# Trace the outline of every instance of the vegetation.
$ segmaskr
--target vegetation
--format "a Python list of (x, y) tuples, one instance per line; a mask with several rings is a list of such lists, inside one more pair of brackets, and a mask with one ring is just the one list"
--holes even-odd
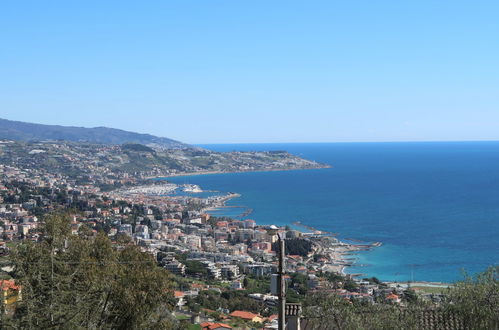
[(264, 294), (269, 292), (270, 290), (270, 278), (269, 276), (261, 277), (255, 277), (248, 275), (247, 275), (244, 280), (244, 286), (247, 293), (260, 293)]
[(306, 160), (288, 153), (252, 152), (229, 152), (223, 153), (200, 149), (177, 143), (171, 149), (163, 147), (161, 142), (155, 143), (139, 144), (134, 140), (130, 140), (136, 142), (125, 144), (118, 143), (110, 145), (106, 143), (98, 144), (62, 141), (48, 142), (24, 142), (18, 141), (2, 145), (0, 156), (0, 163), (6, 165), (33, 171), (40, 175), (50, 174), (63, 176), (71, 179), (80, 184), (111, 184), (101, 186), (105, 189), (111, 189), (113, 182), (125, 180), (123, 184), (151, 176), (170, 175), (172, 171), (183, 172), (215, 171), (226, 172), (257, 170), (296, 169), (320, 168), (326, 165)]
[[(187, 303), (190, 310), (194, 311), (198, 311), (203, 308), (215, 311), (222, 309), (231, 312), (235, 310), (243, 310), (255, 313), (260, 313), (264, 312), (266, 308), (264, 304), (246, 296), (249, 293), (243, 290), (237, 291), (227, 291), (220, 293), (213, 290), (206, 290), (201, 292), (196, 296), (188, 299)], [(216, 312), (213, 316), (217, 319), (221, 319), (220, 313)]]
[(417, 322), (415, 317), (411, 313), (403, 314), (400, 309), (394, 306), (384, 305), (373, 305), (353, 304), (346, 300), (338, 296), (325, 293), (320, 293), (310, 296), (306, 301), (306, 306), (304, 313), (312, 328), (320, 329), (324, 324), (328, 324), (328, 329), (343, 329), (347, 330), (366, 329), (417, 329)]
[(145, 152), (154, 153), (155, 151), (151, 148), (141, 144), (131, 143), (127, 143), (122, 146), (122, 150), (125, 151), (131, 150), (129, 151)]
[(86, 141), (94, 143), (113, 144), (120, 144), (132, 141), (143, 144), (157, 144), (164, 148), (185, 148), (190, 146), (171, 139), (153, 136), (154, 135), (135, 133), (117, 129), (103, 127), (89, 128), (48, 125), (28, 123), (23, 122), (0, 119), (0, 139), (31, 141), (58, 140), (76, 141)]
[(168, 273), (163, 269), (158, 267), (154, 259), (134, 245), (128, 245), (116, 250), (108, 239), (102, 232), (95, 237), (91, 231), (83, 230), (77, 235), (70, 235), (70, 223), (68, 217), (60, 214), (46, 216), (43, 236), (39, 242), (23, 241), (16, 247), (11, 257), (14, 268), (12, 275), (16, 282), (22, 286), (22, 300), (18, 302), (13, 316), (9, 317), (2, 315), (2, 328), (58, 328), (71, 329), (94, 328), (135, 329), (173, 329), (176, 323), (169, 317), (173, 301), (172, 282)]
[(195, 276), (205, 276), (209, 275), (207, 270), (202, 263), (196, 260), (185, 260), (184, 263), (186, 267), (186, 272), (188, 275)]
[(465, 280), (457, 283), (449, 289), (448, 296), (447, 310), (457, 313), (462, 317), (464, 324), (466, 328), (481, 329), (499, 329), (499, 266), (492, 266), (486, 271), (474, 277), (466, 276)]
[(358, 286), (356, 282), (350, 279), (347, 279), (344, 284), (343, 288), (347, 290), (347, 291), (354, 292), (358, 291)]
[[(311, 251), (312, 253), (312, 242), (308, 240), (299, 238), (296, 238), (292, 239), (287, 239), (286, 242), (285, 247), (285, 251), (286, 255), (299, 255), (303, 257), (306, 257)], [(278, 251), (279, 247), (278, 246), (278, 242), (274, 242), (276, 243), (273, 243), (272, 248), (274, 251)]]
[(430, 305), (419, 299), (413, 290), (406, 290), (403, 295), (405, 307), (386, 304), (366, 304), (356, 301), (349, 301), (335, 294), (319, 293), (307, 296), (305, 302), (304, 315), (312, 328), (322, 329), (321, 325), (328, 324), (330, 329), (417, 329), (428, 327), (436, 329), (452, 328), (475, 329), (499, 329), (499, 266), (495, 266), (480, 274), (475, 277), (469, 277), (449, 288), (446, 295), (447, 299), (439, 306)]

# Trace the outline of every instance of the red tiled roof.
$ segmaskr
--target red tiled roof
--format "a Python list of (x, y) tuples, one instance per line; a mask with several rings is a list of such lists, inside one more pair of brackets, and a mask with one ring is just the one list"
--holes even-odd
[(256, 317), (260, 317), (260, 315), (249, 312), (243, 311), (235, 311), (233, 312), (229, 315), (233, 317), (237, 317), (239, 318), (251, 320)]
[(0, 288), (4, 291), (6, 291), (10, 289), (15, 290), (19, 290), (19, 286), (15, 284), (16, 283), (12, 280), (0, 280)]
[(203, 330), (205, 329), (208, 330), (222, 328), (232, 329), (232, 327), (230, 325), (222, 323), (206, 322), (200, 324)]

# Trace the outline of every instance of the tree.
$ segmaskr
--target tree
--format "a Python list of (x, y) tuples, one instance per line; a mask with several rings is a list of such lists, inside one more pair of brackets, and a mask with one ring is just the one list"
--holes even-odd
[[(299, 255), (303, 257), (306, 257), (312, 250), (312, 243), (310, 240), (298, 238), (294, 238), (292, 239), (287, 239), (286, 242), (285, 247), (285, 251), (286, 255)], [(272, 250), (277, 251), (278, 251), (278, 242), (276, 242), (272, 244)]]
[(175, 328), (169, 312), (173, 302), (172, 282), (167, 271), (158, 267), (153, 257), (141, 251), (137, 246), (128, 245), (119, 250), (115, 249), (108, 238), (102, 232), (96, 236), (70, 234), (70, 223), (67, 216), (60, 214), (54, 214), (45, 218), (42, 238), (40, 242), (24, 241), (17, 246), (13, 254), (14, 271), (13, 276), (22, 287), (22, 299), (18, 304), (13, 318), (10, 322), (15, 326), (21, 328), (113, 328), (117, 329), (160, 328)]
[(410, 303), (415, 303), (418, 301), (418, 297), (416, 293), (413, 289), (406, 289), (408, 290), (404, 290), (403, 295), (404, 300)]
[(186, 267), (186, 273), (193, 276), (195, 275), (206, 276), (208, 275), (208, 272), (206, 268), (200, 261), (194, 260), (186, 260), (184, 263)]
[(388, 305), (371, 305), (353, 304), (337, 295), (325, 293), (320, 293), (309, 296), (305, 301), (304, 316), (308, 321), (312, 329), (322, 329), (326, 323), (329, 329), (355, 330), (360, 329), (418, 329), (417, 314), (404, 312), (397, 307)]
[(345, 283), (344, 284), (344, 289), (351, 292), (356, 292), (358, 290), (358, 286), (355, 281), (351, 280), (352, 279), (347, 279)]
[(457, 283), (449, 289), (448, 295), (447, 310), (454, 312), (462, 317), (465, 328), (482, 329), (495, 329), (499, 328), (499, 266), (492, 266), (484, 272), (479, 274), (474, 277), (466, 276), (464, 280)]
[(328, 324), (328, 329), (422, 329), (430, 323), (436, 329), (452, 328), (475, 329), (499, 329), (499, 266), (493, 266), (486, 271), (474, 277), (466, 277), (463, 281), (456, 283), (450, 288), (442, 305), (438, 307), (431, 307), (414, 297), (408, 299), (407, 295), (413, 295), (412, 290), (406, 290), (405, 295), (408, 303), (405, 307), (383, 304), (367, 305), (352, 303), (334, 294), (320, 293), (307, 297), (303, 313), (309, 322), (311, 328), (321, 329), (321, 325)]

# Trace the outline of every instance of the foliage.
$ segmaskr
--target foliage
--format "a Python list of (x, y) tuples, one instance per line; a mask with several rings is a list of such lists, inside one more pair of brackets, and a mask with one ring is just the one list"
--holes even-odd
[[(285, 251), (286, 255), (299, 255), (303, 257), (306, 257), (311, 251), (312, 253), (312, 242), (308, 240), (299, 238), (295, 238), (293, 239), (286, 239), (285, 244)], [(272, 246), (272, 250), (277, 251), (279, 250), (278, 242), (274, 242)]]
[(270, 277), (266, 276), (267, 277), (257, 277), (249, 276), (249, 275), (245, 277), (243, 284), (247, 293), (263, 293), (261, 294), (268, 293), (270, 290)]
[(191, 310), (203, 308), (212, 310), (216, 310), (220, 308), (227, 309), (231, 312), (235, 310), (244, 310), (256, 313), (261, 313), (265, 308), (263, 304), (251, 298), (247, 297), (248, 292), (242, 290), (240, 291), (226, 291), (221, 294), (215, 291), (206, 290), (200, 292), (196, 297), (188, 298), (187, 304)]
[(344, 284), (344, 289), (351, 292), (356, 292), (358, 290), (358, 286), (355, 281), (351, 280), (352, 279), (347, 279)]
[(408, 302), (411, 303), (415, 303), (418, 301), (418, 297), (416, 293), (413, 289), (408, 289), (403, 292), (403, 299)]
[[(292, 274), (291, 275), (291, 284), (290, 286), (300, 295), (304, 295), (308, 292), (307, 281), (308, 280), (307, 276), (299, 273), (294, 273)], [(291, 291), (288, 291), (288, 296), (291, 292), (292, 295), (293, 290), (289, 290)], [(298, 295), (297, 299), (299, 300), (300, 297)], [(296, 302), (291, 300), (290, 300), (290, 302)]]
[(191, 275), (196, 275), (205, 276), (209, 275), (207, 270), (201, 262), (196, 260), (185, 260), (184, 263), (186, 267), (186, 274)]
[(18, 328), (63, 328), (67, 329), (94, 328), (136, 329), (141, 328), (169, 329), (175, 326), (168, 313), (173, 301), (170, 276), (166, 271), (158, 267), (154, 259), (134, 245), (129, 245), (118, 250), (113, 247), (109, 239), (102, 233), (94, 237), (84, 233), (80, 236), (70, 234), (70, 223), (67, 216), (57, 214), (46, 217), (41, 242), (24, 241), (17, 246), (12, 257), (14, 268), (13, 278), (22, 286), (22, 299), (19, 303), (11, 320), (3, 319), (3, 323)]
[(499, 328), (499, 266), (492, 266), (484, 272), (474, 277), (467, 276), (463, 281), (457, 283), (449, 289), (447, 309), (457, 313), (462, 317), (466, 328), (481, 329), (495, 329)]
[(328, 281), (332, 283), (343, 282), (345, 281), (345, 277), (338, 273), (330, 272), (319, 272), (317, 275), (320, 277), (325, 277)]
[(121, 146), (122, 150), (126, 151), (131, 150), (129, 151), (146, 152), (154, 153), (155, 151), (151, 148), (145, 145), (141, 144), (132, 143), (128, 143)]
[[(434, 322), (449, 322), (450, 327), (460, 322), (464, 329), (499, 329), (499, 266), (493, 266), (486, 271), (474, 277), (468, 277), (449, 288), (446, 297), (441, 306), (429, 308), (424, 302), (419, 300), (413, 290), (405, 290), (404, 295), (407, 305), (403, 307), (380, 304), (373, 305), (352, 303), (334, 294), (320, 293), (308, 296), (305, 302), (304, 315), (309, 322), (311, 328), (322, 329), (321, 325), (328, 324), (330, 329), (419, 329), (426, 322), (433, 322), (436, 328), (445, 327), (445, 324)], [(428, 314), (440, 314), (440, 318), (432, 317), (429, 321)]]
[(415, 314), (408, 313), (404, 313), (398, 308), (394, 306), (384, 305), (375, 305), (353, 304), (337, 295), (325, 293), (319, 293), (307, 297), (305, 303), (304, 314), (308, 321), (312, 329), (323, 329), (323, 324), (328, 324), (328, 329), (342, 329), (346, 330), (367, 329), (418, 329)]

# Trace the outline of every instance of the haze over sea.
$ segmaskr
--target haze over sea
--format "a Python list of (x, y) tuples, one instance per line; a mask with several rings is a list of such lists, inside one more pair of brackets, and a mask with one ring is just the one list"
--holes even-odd
[[(358, 253), (358, 265), (347, 270), (351, 273), (360, 273), (386, 280), (408, 281), (406, 280), (451, 282), (462, 278), (462, 268), (471, 273), (482, 271), (491, 265), (499, 263), (499, 142), (413, 142), (409, 143), (344, 143), (203, 145), (202, 147), (218, 151), (246, 150), (285, 150), (303, 157), (332, 165), (330, 169), (220, 174), (170, 178), (173, 182), (199, 184), (203, 189), (241, 193), (241, 197), (228, 201), (228, 206), (243, 206), (254, 210), (248, 217), (260, 224), (286, 225), (298, 220), (317, 229), (338, 233), (340, 238), (352, 238), (370, 242), (379, 241), (384, 245), (371, 251)], [(228, 208), (214, 213), (218, 215), (237, 215), (242, 209)]]

